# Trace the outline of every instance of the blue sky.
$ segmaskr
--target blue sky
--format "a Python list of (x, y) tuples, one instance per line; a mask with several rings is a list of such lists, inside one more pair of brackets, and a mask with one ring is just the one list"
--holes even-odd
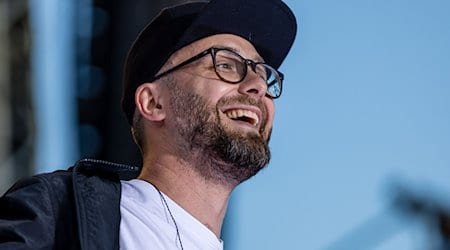
[(397, 184), (446, 204), (450, 203), (450, 96), (450, 2), (442, 0), (421, 1), (417, 0), (376, 1), (362, 0), (331, 1), (327, 0), (309, 1), (284, 1), (293, 9), (298, 18), (299, 34), (290, 55), (281, 67), (286, 76), (283, 96), (276, 102), (277, 115), (271, 144), (273, 159), (269, 167), (236, 190), (232, 199), (226, 233), (230, 240), (224, 244), (229, 249), (351, 249), (416, 249), (431, 243), (424, 224), (412, 217), (406, 219), (388, 207)]

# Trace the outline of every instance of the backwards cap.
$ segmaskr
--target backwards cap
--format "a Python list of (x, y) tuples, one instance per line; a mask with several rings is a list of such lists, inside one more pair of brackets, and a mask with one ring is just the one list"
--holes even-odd
[(266, 63), (277, 69), (287, 55), (294, 41), (297, 28), (295, 17), (289, 7), (279, 0), (212, 0), (208, 2), (193, 2), (179, 5), (165, 9), (142, 30), (129, 51), (125, 64), (124, 79), (124, 86), (122, 100), (122, 108), (131, 126), (135, 107), (134, 97), (136, 89), (143, 83), (151, 81), (173, 53), (187, 45), (206, 37), (218, 34), (233, 34), (248, 40), (256, 49)]

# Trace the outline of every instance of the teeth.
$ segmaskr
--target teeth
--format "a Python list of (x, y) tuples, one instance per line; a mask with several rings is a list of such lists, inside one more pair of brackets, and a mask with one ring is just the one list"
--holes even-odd
[(236, 110), (231, 110), (226, 112), (227, 117), (231, 119), (247, 118), (250, 123), (254, 126), (255, 126), (259, 123), (259, 119), (256, 113), (252, 112), (253, 111), (238, 109), (234, 109)]

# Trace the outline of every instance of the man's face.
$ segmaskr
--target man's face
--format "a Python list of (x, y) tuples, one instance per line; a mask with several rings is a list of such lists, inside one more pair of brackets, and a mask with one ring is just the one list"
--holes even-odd
[[(195, 169), (206, 178), (229, 183), (237, 184), (249, 178), (255, 174), (269, 162), (270, 154), (268, 143), (271, 132), (274, 113), (274, 107), (273, 100), (266, 95), (266, 82), (249, 69), (245, 79), (237, 84), (226, 83), (218, 78), (214, 71), (211, 56), (208, 55), (177, 71), (166, 79), (166, 84), (169, 90), (171, 111), (167, 118), (174, 121), (173, 128), (179, 136), (177, 142), (180, 152), (186, 157), (192, 157), (199, 161)], [(254, 48), (248, 41), (233, 35), (216, 35), (201, 40), (192, 44), (176, 53), (171, 60), (174, 65), (210, 47), (229, 48), (237, 52), (242, 56), (257, 61), (262, 61)]]

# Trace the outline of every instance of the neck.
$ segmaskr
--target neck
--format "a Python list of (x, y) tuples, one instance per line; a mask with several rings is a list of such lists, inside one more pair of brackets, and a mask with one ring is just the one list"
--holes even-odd
[(150, 157), (144, 157), (142, 172), (138, 178), (152, 183), (184, 209), (206, 226), (219, 238), (229, 199), (233, 186), (216, 183), (207, 180), (203, 177), (193, 170), (192, 163), (186, 162), (172, 155), (156, 154), (152, 155), (158, 155), (157, 160)]

